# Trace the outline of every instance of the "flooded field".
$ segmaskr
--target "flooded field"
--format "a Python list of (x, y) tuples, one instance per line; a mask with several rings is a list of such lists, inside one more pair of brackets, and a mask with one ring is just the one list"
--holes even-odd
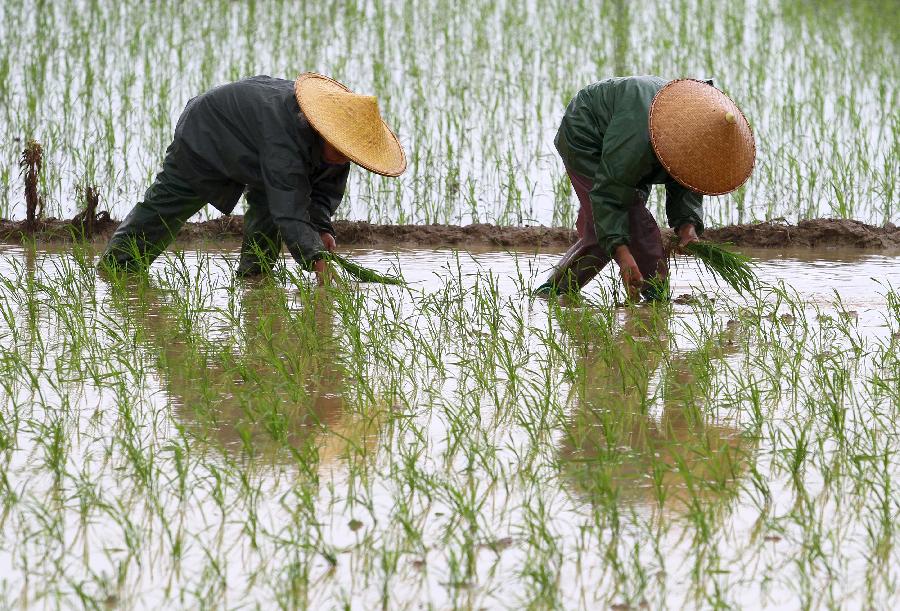
[[(900, 17), (895, 0), (797, 1), (456, 0), (183, 1), (3, 0), (0, 20), (0, 608), (474, 608), (895, 608), (900, 598), (900, 493), (900, 241), (898, 92)], [(202, 210), (147, 274), (118, 279), (96, 273), (97, 249), (141, 196), (159, 167), (180, 112), (190, 98), (215, 85), (258, 74), (289, 78), (308, 70), (328, 74), (377, 99), (408, 154), (409, 169), (390, 180), (353, 167), (337, 224), (338, 243), (360, 264), (406, 277), (405, 286), (358, 285), (345, 280), (320, 290), (285, 256), (274, 278), (247, 282), (234, 277), (243, 218)], [(611, 75), (712, 78), (745, 112), (755, 132), (758, 165), (742, 189), (703, 201), (709, 240), (733, 242), (752, 257), (762, 285), (744, 297), (716, 284), (691, 260), (678, 260), (670, 303), (626, 307), (612, 267), (576, 301), (531, 297), (572, 236), (577, 202), (552, 142), (565, 106), (580, 87)], [(660, 220), (666, 217), (661, 188), (647, 204)], [(745, 250), (787, 244), (808, 246), (801, 250)]]
[[(730, 196), (707, 200), (706, 223), (712, 225), (776, 218), (850, 217), (876, 225), (900, 221), (897, 186), (899, 122), (896, 117), (900, 21), (895, 0), (816, 1), (770, 0), (711, 1), (457, 0), (419, 3), (400, 0), (333, 0), (312, 2), (197, 0), (166, 2), (75, 0), (64, 2), (4, 0), (0, 14), (0, 219), (25, 217), (18, 163), (26, 139), (34, 138), (44, 145), (45, 167), (41, 188), (48, 215), (69, 218), (83, 205), (76, 186), (89, 183), (99, 187), (101, 206), (121, 219), (142, 194), (159, 167), (178, 116), (189, 98), (214, 85), (259, 73), (290, 78), (305, 70), (323, 72), (380, 98), (384, 114), (410, 153), (410, 168), (400, 180), (387, 180), (354, 169), (341, 216), (384, 223), (470, 223), (574, 225), (574, 196), (552, 143), (567, 101), (584, 85), (608, 76), (631, 74), (710, 77), (742, 107), (756, 132), (758, 168), (745, 187)], [(657, 193), (651, 206), (661, 213), (663, 202)]]
[(593, 284), (582, 302), (566, 305), (528, 298), (528, 292), (559, 256), (559, 252), (351, 251), (353, 258), (380, 270), (402, 269), (408, 287), (345, 284), (321, 291), (285, 268), (277, 281), (243, 282), (235, 279), (236, 249), (167, 253), (144, 279), (105, 279), (93, 271), (94, 253), (79, 247), (55, 252), (0, 245), (0, 598), (6, 607), (153, 607), (474, 608), (847, 607), (890, 608), (898, 597), (898, 479), (900, 475), (900, 295), (892, 285), (900, 258), (852, 251), (750, 251), (765, 287), (746, 300), (709, 284), (692, 261), (678, 263), (673, 305), (616, 308), (612, 272)]

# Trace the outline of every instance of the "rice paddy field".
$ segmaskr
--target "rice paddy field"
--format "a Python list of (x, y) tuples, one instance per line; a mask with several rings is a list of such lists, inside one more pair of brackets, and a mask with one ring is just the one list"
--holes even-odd
[(890, 608), (897, 599), (900, 364), (900, 294), (883, 279), (897, 269), (898, 257), (844, 253), (844, 260), (758, 252), (757, 271), (771, 282), (746, 300), (707, 285), (689, 260), (679, 266), (675, 304), (617, 309), (607, 277), (575, 305), (529, 299), (526, 291), (558, 253), (354, 252), (355, 259), (386, 271), (398, 264), (406, 273), (407, 287), (367, 285), (318, 290), (285, 267), (278, 279), (251, 283), (234, 280), (235, 250), (172, 253), (145, 277), (103, 279), (93, 271), (90, 252), (53, 252), (6, 246), (0, 253), (0, 392), (4, 403), (0, 423), (0, 599), (6, 607), (227, 608), (637, 608), (648, 607)]
[[(834, 249), (748, 250), (760, 283), (741, 295), (715, 283), (695, 260), (678, 257), (670, 303), (626, 305), (611, 267), (579, 299), (539, 299), (530, 295), (562, 253), (551, 250), (341, 249), (342, 254), (384, 273), (403, 273), (403, 287), (337, 281), (321, 289), (285, 255), (272, 279), (237, 279), (238, 241), (173, 247), (144, 274), (109, 276), (95, 270), (100, 242), (0, 244), (0, 609), (373, 609), (896, 608), (900, 602), (900, 253)], [(898, 10), (894, 2), (679, 1), (311, 2), (51, 2), (4, 0), (0, 10), (0, 219), (26, 215), (18, 160), (28, 138), (43, 144), (45, 163), (39, 187), (47, 216), (70, 217), (81, 209), (85, 185), (99, 188), (101, 206), (121, 219), (150, 183), (186, 100), (212, 85), (260, 73), (290, 78), (305, 70), (321, 71), (374, 95), (409, 153), (410, 169), (395, 181), (354, 169), (340, 216), (382, 223), (574, 224), (575, 199), (551, 142), (566, 103), (581, 86), (605, 76), (633, 73), (712, 77), (743, 108), (755, 129), (759, 154), (755, 175), (734, 195), (705, 199), (707, 224), (829, 216), (898, 224)], [(650, 206), (663, 219), (659, 196)]]
[(255, 74), (292, 78), (306, 69), (330, 74), (356, 90), (379, 95), (382, 111), (410, 153), (410, 168), (399, 181), (381, 178), (354, 171), (342, 216), (376, 222), (421, 222), (573, 225), (574, 199), (552, 142), (566, 103), (579, 88), (603, 77), (627, 74), (710, 77), (742, 107), (756, 132), (759, 157), (755, 175), (736, 195), (708, 200), (706, 223), (720, 224), (770, 218), (849, 217), (875, 224), (900, 220), (897, 184), (900, 129), (896, 76), (900, 71), (900, 10), (894, 0), (817, 1), (743, 0), (732, 2), (694, 0), (631, 2), (624, 0), (438, 0), (434, 2), (319, 0), (313, 2), (198, 0), (173, 2), (4, 0), (0, 14), (0, 218), (25, 216), (17, 162), (28, 137), (43, 143), (46, 165), (42, 186), (48, 215), (69, 217), (79, 206), (77, 184), (94, 184), (100, 189), (101, 203), (120, 219), (142, 195), (159, 166), (179, 114), (190, 97), (214, 85)]

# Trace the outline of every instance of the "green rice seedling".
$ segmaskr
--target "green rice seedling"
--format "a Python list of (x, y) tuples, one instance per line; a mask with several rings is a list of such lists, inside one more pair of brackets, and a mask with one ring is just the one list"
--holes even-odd
[(717, 282), (721, 279), (739, 294), (744, 295), (753, 291), (759, 283), (750, 263), (751, 258), (731, 250), (727, 246), (701, 240), (689, 243), (685, 248), (686, 252), (697, 259), (702, 265), (705, 270), (711, 273)]
[(332, 252), (327, 254), (327, 260), (333, 261), (342, 269), (355, 279), (361, 282), (369, 282), (393, 285), (401, 285), (405, 284), (404, 280), (399, 276), (386, 275), (362, 266), (339, 254)]
[[(408, 285), (398, 287), (339, 283), (323, 291), (289, 266), (265, 281), (235, 278), (232, 251), (166, 253), (146, 273), (124, 277), (96, 275), (90, 246), (75, 252), (0, 246), (0, 509), (0, 596), (11, 605), (158, 606), (279, 604), (285, 606), (501, 606), (518, 603), (573, 608), (766, 604), (890, 606), (899, 581), (894, 573), (898, 405), (900, 306), (895, 290), (864, 278), (889, 275), (893, 257), (865, 257), (810, 266), (786, 257), (754, 264), (761, 281), (803, 269), (793, 283), (764, 282), (741, 300), (726, 289), (685, 303), (617, 308), (606, 282), (592, 286), (577, 305), (522, 298), (553, 254), (404, 252), (398, 255)], [(826, 273), (837, 295), (819, 288)]]

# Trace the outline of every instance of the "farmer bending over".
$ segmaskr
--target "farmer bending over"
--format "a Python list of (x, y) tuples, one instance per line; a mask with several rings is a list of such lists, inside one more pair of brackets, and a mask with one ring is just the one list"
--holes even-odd
[(172, 242), (185, 221), (208, 203), (227, 215), (233, 211), (242, 193), (246, 194), (247, 208), (244, 220), (244, 234), (238, 273), (244, 276), (270, 271), (285, 244), (302, 269), (315, 271), (320, 285), (325, 281), (324, 252), (336, 248), (331, 218), (344, 193), (351, 160), (370, 171), (387, 176), (399, 176), (406, 168), (405, 154), (396, 136), (381, 118), (376, 98), (352, 93), (339, 82), (315, 73), (304, 73), (294, 81), (258, 76), (220, 86), (190, 100), (177, 123), (173, 143), (168, 147), (161, 172), (113, 235), (101, 261), (101, 266), (128, 270), (146, 267)]
[(750, 126), (733, 101), (707, 81), (688, 79), (669, 81), (653, 76), (611, 78), (590, 85), (579, 91), (566, 108), (555, 142), (580, 203), (576, 227), (578, 239), (554, 269), (547, 281), (537, 289), (538, 294), (578, 291), (612, 259), (617, 261), (629, 298), (665, 299), (667, 295), (661, 290), (668, 273), (667, 254), (658, 225), (646, 207), (651, 185), (665, 184), (667, 221), (677, 234), (679, 251), (703, 232), (702, 195), (721, 195), (739, 188), (749, 176), (755, 163), (755, 144)]

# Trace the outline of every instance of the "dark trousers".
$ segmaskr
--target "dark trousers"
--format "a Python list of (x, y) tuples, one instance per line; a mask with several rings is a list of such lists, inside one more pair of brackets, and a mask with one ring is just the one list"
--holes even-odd
[[(170, 149), (165, 158), (162, 169), (144, 195), (144, 199), (135, 206), (115, 231), (101, 259), (101, 266), (129, 271), (147, 268), (174, 239), (186, 221), (206, 205), (205, 201), (197, 195), (180, 175)], [(245, 191), (248, 206), (244, 219), (244, 233), (238, 274), (244, 276), (254, 275), (270, 271), (281, 252), (282, 238), (270, 214), (264, 192), (252, 188)]]
[[(578, 291), (597, 275), (612, 260), (599, 244), (596, 236), (593, 213), (589, 195), (593, 182), (567, 168), (567, 172), (580, 204), (576, 227), (578, 239), (565, 254), (540, 289), (553, 290), (561, 293)], [(629, 224), (629, 248), (645, 280), (652, 279), (664, 280), (669, 273), (660, 230), (654, 218), (645, 205), (649, 192), (640, 190), (628, 212)], [(643, 291), (646, 298), (661, 298), (651, 286)]]

